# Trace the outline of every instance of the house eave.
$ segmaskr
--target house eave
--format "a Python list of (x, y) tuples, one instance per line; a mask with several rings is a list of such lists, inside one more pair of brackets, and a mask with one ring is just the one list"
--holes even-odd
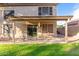
[(9, 17), (8, 20), (15, 21), (20, 21), (33, 20), (67, 20), (72, 18), (74, 16), (15, 16), (13, 17)]
[(0, 3), (0, 7), (5, 7), (12, 6), (10, 7), (15, 6), (56, 6), (58, 4), (56, 3)]

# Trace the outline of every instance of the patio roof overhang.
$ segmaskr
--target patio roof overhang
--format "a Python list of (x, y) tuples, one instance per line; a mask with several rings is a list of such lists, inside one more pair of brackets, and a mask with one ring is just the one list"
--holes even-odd
[(0, 3), (0, 7), (5, 7), (12, 6), (10, 7), (17, 6), (55, 6), (59, 3)]
[(9, 17), (8, 20), (13, 21), (20, 21), (33, 20), (67, 20), (72, 18), (74, 16), (12, 16), (14, 17)]

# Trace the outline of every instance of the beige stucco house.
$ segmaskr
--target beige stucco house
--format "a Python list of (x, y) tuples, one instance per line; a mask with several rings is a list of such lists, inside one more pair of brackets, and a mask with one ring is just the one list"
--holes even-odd
[(49, 36), (47, 37), (51, 36), (54, 37), (52, 36), (57, 36), (57, 21), (60, 20), (64, 20), (66, 21), (65, 34), (66, 39), (67, 37), (67, 22), (69, 18), (70, 20), (72, 16), (57, 16), (56, 6), (59, 4), (55, 3), (0, 3), (0, 27), (1, 31), (0, 29), (1, 36), (6, 36), (8, 35), (13, 38), (27, 38), (31, 36), (31, 37), (36, 36), (36, 37)]

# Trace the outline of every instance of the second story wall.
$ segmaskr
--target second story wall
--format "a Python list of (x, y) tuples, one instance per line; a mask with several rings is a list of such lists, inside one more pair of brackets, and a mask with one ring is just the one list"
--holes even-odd
[[(38, 10), (39, 6), (17, 6), (13, 7), (4, 7), (4, 10), (14, 10), (15, 12), (15, 16), (20, 16), (18, 15), (25, 16), (38, 16)], [(56, 6), (44, 6), (47, 7), (52, 7), (52, 15), (55, 15), (56, 11)], [(43, 5), (42, 7), (44, 7)]]
[[(38, 13), (39, 11), (38, 10), (39, 6), (16, 6), (12, 7), (0, 7), (0, 20), (3, 20), (4, 18), (4, 11), (7, 10), (14, 10), (14, 16), (39, 16)], [(44, 6), (47, 7), (52, 7), (52, 16), (55, 16), (56, 14), (56, 6)], [(46, 15), (49, 16), (51, 15)], [(44, 7), (43, 5), (42, 7)]]
[(31, 7), (27, 6), (29, 7), (23, 6), (21, 7), (5, 7), (5, 10), (14, 10), (14, 15), (17, 16), (37, 16), (38, 14), (38, 8), (36, 7)]

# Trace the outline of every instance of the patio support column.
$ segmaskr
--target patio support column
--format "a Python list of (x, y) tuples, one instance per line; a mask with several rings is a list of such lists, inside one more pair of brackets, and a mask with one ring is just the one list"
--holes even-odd
[(13, 40), (15, 44), (15, 23), (13, 21)]
[(68, 21), (70, 21), (69, 17), (67, 21), (66, 20), (65, 29), (65, 40), (68, 40)]
[(2, 35), (4, 35), (4, 29), (3, 31), (4, 27), (2, 23)]
[(53, 30), (54, 36), (57, 36), (57, 26), (56, 22), (58, 21), (53, 21)]
[(41, 32), (40, 27), (40, 21), (38, 24), (37, 33), (38, 38), (40, 35), (40, 30)]
[(67, 22), (66, 20), (65, 29), (65, 40), (67, 40), (68, 35), (68, 31)]
[(67, 22), (66, 20), (65, 29), (65, 40), (67, 40)]
[[(4, 26), (2, 22), (2, 36), (4, 36)], [(3, 10), (1, 10), (2, 12), (2, 16), (4, 16), (4, 12), (5, 8), (4, 7), (0, 8)], [(4, 20), (4, 19), (3, 18), (3, 20)]]
[(26, 25), (26, 32), (25, 36), (26, 34), (26, 39), (28, 39), (27, 28), (27, 23)]

